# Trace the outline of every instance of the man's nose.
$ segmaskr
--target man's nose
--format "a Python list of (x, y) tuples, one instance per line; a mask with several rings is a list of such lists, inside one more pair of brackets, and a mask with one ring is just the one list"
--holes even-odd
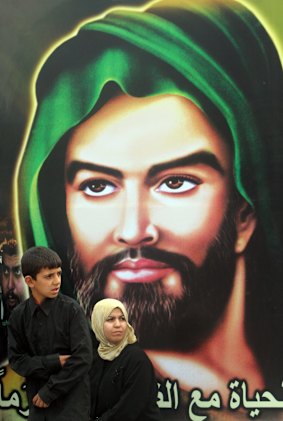
[(151, 245), (155, 244), (158, 240), (159, 236), (158, 229), (151, 221), (149, 205), (146, 200), (141, 197), (137, 193), (129, 195), (124, 202), (121, 213), (121, 220), (114, 233), (114, 238), (117, 243), (126, 245), (132, 247), (137, 247)]
[(15, 282), (14, 277), (12, 269), (9, 273), (8, 284), (8, 289), (10, 290), (14, 290), (15, 286)]

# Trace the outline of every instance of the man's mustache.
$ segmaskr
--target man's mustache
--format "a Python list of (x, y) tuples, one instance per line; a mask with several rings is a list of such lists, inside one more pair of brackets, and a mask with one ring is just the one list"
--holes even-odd
[[(4, 299), (6, 302), (7, 307), (10, 309), (12, 309), (17, 306), (20, 302), (21, 301), (19, 296), (16, 294), (15, 294), (13, 290), (8, 290), (4, 297)], [(14, 301), (13, 305), (11, 305), (10, 300)]]
[[(77, 294), (77, 298), (89, 317), (93, 307), (98, 300), (104, 298), (104, 294), (107, 278), (111, 271), (115, 269), (115, 265), (127, 259), (135, 260), (144, 258), (163, 263), (171, 267), (180, 274), (181, 278), (188, 280), (183, 285), (186, 289), (189, 285), (189, 280), (193, 280), (197, 271), (196, 265), (186, 256), (178, 253), (171, 252), (150, 246), (136, 248), (127, 248), (120, 252), (106, 256), (95, 264), (90, 271), (86, 273), (80, 261), (79, 253), (75, 251), (71, 259), (71, 271), (74, 284)], [(131, 294), (136, 294), (138, 290), (142, 289), (138, 295), (145, 294), (152, 294), (155, 289), (162, 288), (160, 284), (161, 279), (153, 284), (143, 284), (143, 283), (132, 285), (126, 284), (126, 295)], [(160, 295), (161, 291), (157, 293)]]
[(186, 256), (179, 253), (176, 253), (149, 246), (145, 247), (135, 248), (128, 248), (118, 253), (107, 256), (100, 260), (91, 271), (91, 273), (94, 269), (99, 267), (99, 272), (106, 275), (111, 272), (114, 268), (114, 266), (126, 259), (135, 260), (139, 259), (144, 258), (159, 262), (164, 263), (169, 266), (178, 271), (182, 275), (187, 274), (189, 269), (190, 274), (194, 274), (196, 267), (194, 263)]
[(17, 294), (15, 294), (13, 290), (8, 290), (6, 294), (5, 295), (6, 299), (12, 299), (19, 300), (19, 298)]

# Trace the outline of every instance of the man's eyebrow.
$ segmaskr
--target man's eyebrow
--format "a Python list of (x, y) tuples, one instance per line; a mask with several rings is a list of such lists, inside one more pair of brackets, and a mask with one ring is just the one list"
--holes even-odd
[[(154, 165), (149, 169), (147, 177), (152, 178), (160, 172), (171, 168), (201, 164), (206, 165), (214, 169), (223, 175), (225, 173), (224, 169), (217, 158), (213, 153), (206, 151), (200, 151), (202, 152), (197, 152), (184, 157), (178, 158), (174, 160)], [(72, 183), (77, 173), (82, 170), (86, 170), (103, 173), (109, 175), (122, 179), (123, 175), (122, 171), (117, 169), (89, 162), (81, 161), (72, 161), (68, 166), (66, 172), (66, 178), (68, 183)]]
[(225, 171), (223, 167), (220, 163), (216, 156), (212, 153), (207, 151), (201, 151), (189, 155), (184, 157), (178, 158), (174, 160), (165, 162), (163, 163), (157, 164), (151, 167), (148, 173), (148, 178), (153, 177), (162, 171), (172, 168), (178, 167), (195, 165), (199, 164), (203, 164), (208, 166), (219, 172), (222, 175), (224, 175)]
[(93, 163), (82, 161), (72, 161), (68, 167), (67, 168), (66, 175), (67, 181), (68, 183), (72, 183), (77, 173), (78, 172), (82, 170), (87, 170), (91, 171), (104, 173), (104, 174), (113, 176), (117, 178), (123, 178), (123, 176), (122, 172), (116, 169), (105, 166), (100, 165)]

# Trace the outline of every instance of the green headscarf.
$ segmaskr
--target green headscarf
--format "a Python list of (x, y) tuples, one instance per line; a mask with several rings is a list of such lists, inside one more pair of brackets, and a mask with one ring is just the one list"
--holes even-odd
[[(242, 5), (233, 1), (205, 0), (170, 1), (160, 0), (151, 4), (143, 11), (133, 8), (113, 10), (81, 27), (76, 36), (65, 42), (52, 53), (43, 66), (37, 81), (36, 90), (38, 105), (29, 137), (20, 165), (18, 178), (17, 206), (21, 241), (24, 249), (35, 244), (58, 248), (58, 241), (64, 243), (65, 239), (54, 238), (60, 233), (55, 233), (44, 196), (45, 190), (39, 187), (39, 178), (46, 161), (70, 130), (93, 113), (103, 90), (110, 83), (115, 83), (125, 94), (141, 97), (167, 93), (181, 95), (191, 100), (206, 113), (208, 117), (234, 147), (234, 173), (236, 186), (241, 195), (254, 207), (272, 247), (278, 247), (278, 230), (275, 223), (277, 200), (276, 189), (279, 185), (281, 175), (282, 123), (282, 71), (278, 55), (267, 33), (255, 17)], [(54, 177), (55, 182), (47, 187), (51, 191), (57, 182)], [(58, 197), (49, 195), (54, 198), (56, 207)]]

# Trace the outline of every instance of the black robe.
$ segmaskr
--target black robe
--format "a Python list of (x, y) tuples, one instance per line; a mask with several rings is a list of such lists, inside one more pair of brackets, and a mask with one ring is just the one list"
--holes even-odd
[[(26, 378), (26, 389), (29, 405), (29, 421), (89, 421), (90, 396), (89, 385), (89, 371), (92, 360), (92, 346), (89, 326), (82, 309), (76, 301), (64, 295), (59, 294), (57, 298), (44, 300), (41, 306), (37, 306), (32, 297), (17, 306), (13, 311), (9, 319), (8, 331), (9, 335), (9, 358), (12, 369), (22, 376)], [(49, 408), (37, 408), (32, 403), (32, 399), (37, 393), (45, 403), (49, 404)], [(59, 355), (71, 355), (62, 368), (59, 361)]]
[(126, 346), (118, 357), (111, 361), (102, 360), (96, 352), (91, 373), (91, 383), (92, 405), (91, 411), (92, 419), (98, 419), (102, 421), (160, 421), (161, 417), (159, 409), (157, 405), (157, 385), (152, 364), (147, 356), (137, 343)]

